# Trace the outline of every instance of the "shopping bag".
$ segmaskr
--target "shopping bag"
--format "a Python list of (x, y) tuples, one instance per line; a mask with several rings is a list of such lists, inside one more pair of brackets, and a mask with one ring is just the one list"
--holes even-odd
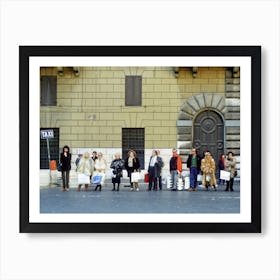
[(166, 177), (166, 181), (167, 189), (170, 189), (172, 186), (172, 182), (171, 175), (167, 175)]
[(210, 175), (206, 175), (206, 179), (205, 177), (206, 181), (206, 182), (210, 182), (211, 180), (211, 176)]
[(220, 170), (220, 179), (223, 180), (229, 181), (230, 179), (230, 172), (222, 170)]
[(198, 174), (197, 177), (197, 182), (202, 182), (202, 174)]
[(100, 175), (96, 175), (92, 177), (92, 183), (96, 185), (97, 185), (101, 184), (102, 178), (102, 176)]
[(131, 174), (131, 182), (134, 183), (138, 183), (138, 182), (140, 178), (140, 173), (138, 172), (134, 172), (132, 173)]
[(145, 183), (149, 183), (149, 173), (146, 173), (144, 177), (144, 181)]
[(181, 191), (181, 189), (182, 191), (184, 187), (183, 183), (183, 179), (182, 178), (178, 178), (177, 183), (177, 190)]
[(84, 184), (89, 184), (90, 182), (90, 177), (87, 175), (80, 173), (78, 173), (78, 183), (79, 185)]
[(184, 189), (189, 189), (190, 187), (190, 177), (185, 177), (185, 180)]

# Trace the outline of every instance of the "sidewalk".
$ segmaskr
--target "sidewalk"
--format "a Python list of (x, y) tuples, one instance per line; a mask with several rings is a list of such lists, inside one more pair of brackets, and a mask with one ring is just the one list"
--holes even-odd
[(128, 180), (124, 180), (120, 187), (120, 191), (112, 191), (112, 184), (110, 179), (106, 179), (106, 183), (101, 192), (94, 190), (94, 186), (90, 186), (88, 192), (85, 192), (83, 187), (81, 192), (77, 192), (77, 185), (72, 183), (69, 192), (61, 192), (60, 186), (54, 186), (41, 188), (40, 193), (40, 209), (41, 213), (240, 213), (240, 189), (239, 184), (234, 184), (234, 192), (224, 192), (225, 186), (219, 186), (217, 193), (212, 190), (206, 192), (204, 187), (199, 186), (196, 192), (180, 191), (172, 192), (166, 189), (166, 185), (163, 185), (163, 191), (147, 191), (148, 184), (140, 182), (140, 192), (131, 192), (129, 187), (123, 187), (128, 184)]

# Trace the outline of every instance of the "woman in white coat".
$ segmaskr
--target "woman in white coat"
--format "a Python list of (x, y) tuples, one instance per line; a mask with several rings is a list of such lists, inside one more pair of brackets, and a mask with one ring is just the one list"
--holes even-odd
[[(80, 183), (79, 182), (79, 174), (84, 174), (82, 175), (88, 176), (88, 181), (93, 172), (94, 167), (94, 163), (92, 159), (91, 160), (90, 155), (87, 151), (79, 161), (77, 168), (78, 180), (78, 187), (77, 191), (79, 192), (81, 189), (82, 184)], [(85, 191), (88, 191), (88, 185), (90, 185), (86, 183), (85, 186)]]
[(104, 158), (103, 159), (103, 155), (100, 151), (97, 156), (99, 157), (95, 160), (94, 170), (93, 180), (95, 179), (94, 177), (97, 176), (101, 176), (101, 178), (100, 182), (96, 184), (95, 192), (99, 187), (99, 191), (101, 191), (103, 184), (104, 186), (105, 180), (105, 176), (107, 164)]

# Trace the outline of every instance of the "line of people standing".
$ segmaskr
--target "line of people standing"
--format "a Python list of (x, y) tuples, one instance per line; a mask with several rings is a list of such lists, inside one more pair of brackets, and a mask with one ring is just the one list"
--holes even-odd
[[(217, 183), (215, 174), (216, 166), (210, 152), (206, 151), (202, 157), (198, 155), (195, 147), (187, 158), (187, 167), (190, 172), (190, 186), (189, 191), (196, 191), (198, 183), (197, 178), (200, 173), (202, 173), (202, 183), (208, 192), (210, 185), (216, 190)], [(113, 187), (112, 191), (119, 191), (121, 180), (123, 176), (123, 169), (126, 169), (130, 182), (130, 191), (139, 191), (140, 166), (140, 162), (134, 150), (130, 150), (126, 159), (122, 161), (120, 153), (116, 153), (115, 157), (110, 166), (112, 170), (112, 181)], [(95, 190), (101, 190), (105, 182), (105, 176), (107, 165), (102, 153), (94, 151), (91, 156), (87, 151), (84, 155), (80, 154), (76, 160), (76, 170), (78, 175), (83, 174), (89, 177), (91, 181), (96, 185)], [(148, 165), (148, 191), (155, 190), (162, 190), (162, 176), (161, 174), (164, 163), (159, 150), (153, 150)], [(181, 177), (182, 169), (182, 157), (177, 153), (177, 149), (173, 148), (169, 164), (169, 168), (171, 177), (171, 191), (177, 190), (177, 186), (178, 178)], [(219, 164), (219, 170), (224, 170), (230, 172), (230, 180), (225, 184), (227, 185), (225, 191), (233, 191), (233, 182), (236, 175), (236, 162), (233, 153), (229, 152), (227, 158), (222, 154)], [(69, 191), (69, 175), (71, 168), (71, 155), (69, 146), (64, 146), (60, 158), (60, 162), (63, 182), (62, 191)], [(85, 183), (85, 191), (88, 190), (89, 183)], [(80, 191), (82, 184), (78, 184), (78, 191)], [(218, 183), (225, 183), (220, 178)], [(99, 178), (99, 181), (94, 181), (95, 178)]]
[[(215, 160), (214, 160), (209, 151), (204, 152), (203, 158), (199, 156), (195, 148), (193, 148), (191, 155), (188, 156), (187, 165), (188, 170), (189, 168), (190, 174), (190, 186), (189, 191), (196, 191), (197, 185), (198, 184), (197, 180), (198, 174), (202, 173), (202, 184), (208, 192), (210, 186), (214, 187), (214, 191), (217, 191), (217, 183), (215, 174), (216, 168)], [(226, 181), (226, 187), (225, 191), (234, 191), (233, 186), (234, 177), (237, 175), (236, 166), (236, 161), (233, 152), (229, 152), (227, 156), (222, 155), (219, 161), (219, 171), (224, 170), (230, 173), (230, 180)], [(225, 181), (219, 178), (219, 184), (222, 183), (224, 184)]]

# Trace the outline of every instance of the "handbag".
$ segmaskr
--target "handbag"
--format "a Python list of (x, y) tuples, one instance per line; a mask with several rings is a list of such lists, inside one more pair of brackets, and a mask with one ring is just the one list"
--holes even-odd
[(224, 170), (220, 170), (220, 179), (222, 180), (229, 181), (230, 179), (230, 172)]
[(140, 173), (138, 172), (134, 172), (132, 173), (131, 174), (131, 182), (134, 183), (138, 183), (138, 182), (140, 178)]
[(94, 177), (93, 175), (92, 182), (92, 183), (97, 185), (101, 184), (102, 178), (102, 176), (100, 175), (95, 175)]
[(144, 177), (144, 181), (145, 183), (149, 183), (149, 173), (146, 173)]
[(80, 185), (85, 184), (89, 184), (90, 182), (90, 178), (89, 176), (82, 173), (78, 173), (78, 184)]

